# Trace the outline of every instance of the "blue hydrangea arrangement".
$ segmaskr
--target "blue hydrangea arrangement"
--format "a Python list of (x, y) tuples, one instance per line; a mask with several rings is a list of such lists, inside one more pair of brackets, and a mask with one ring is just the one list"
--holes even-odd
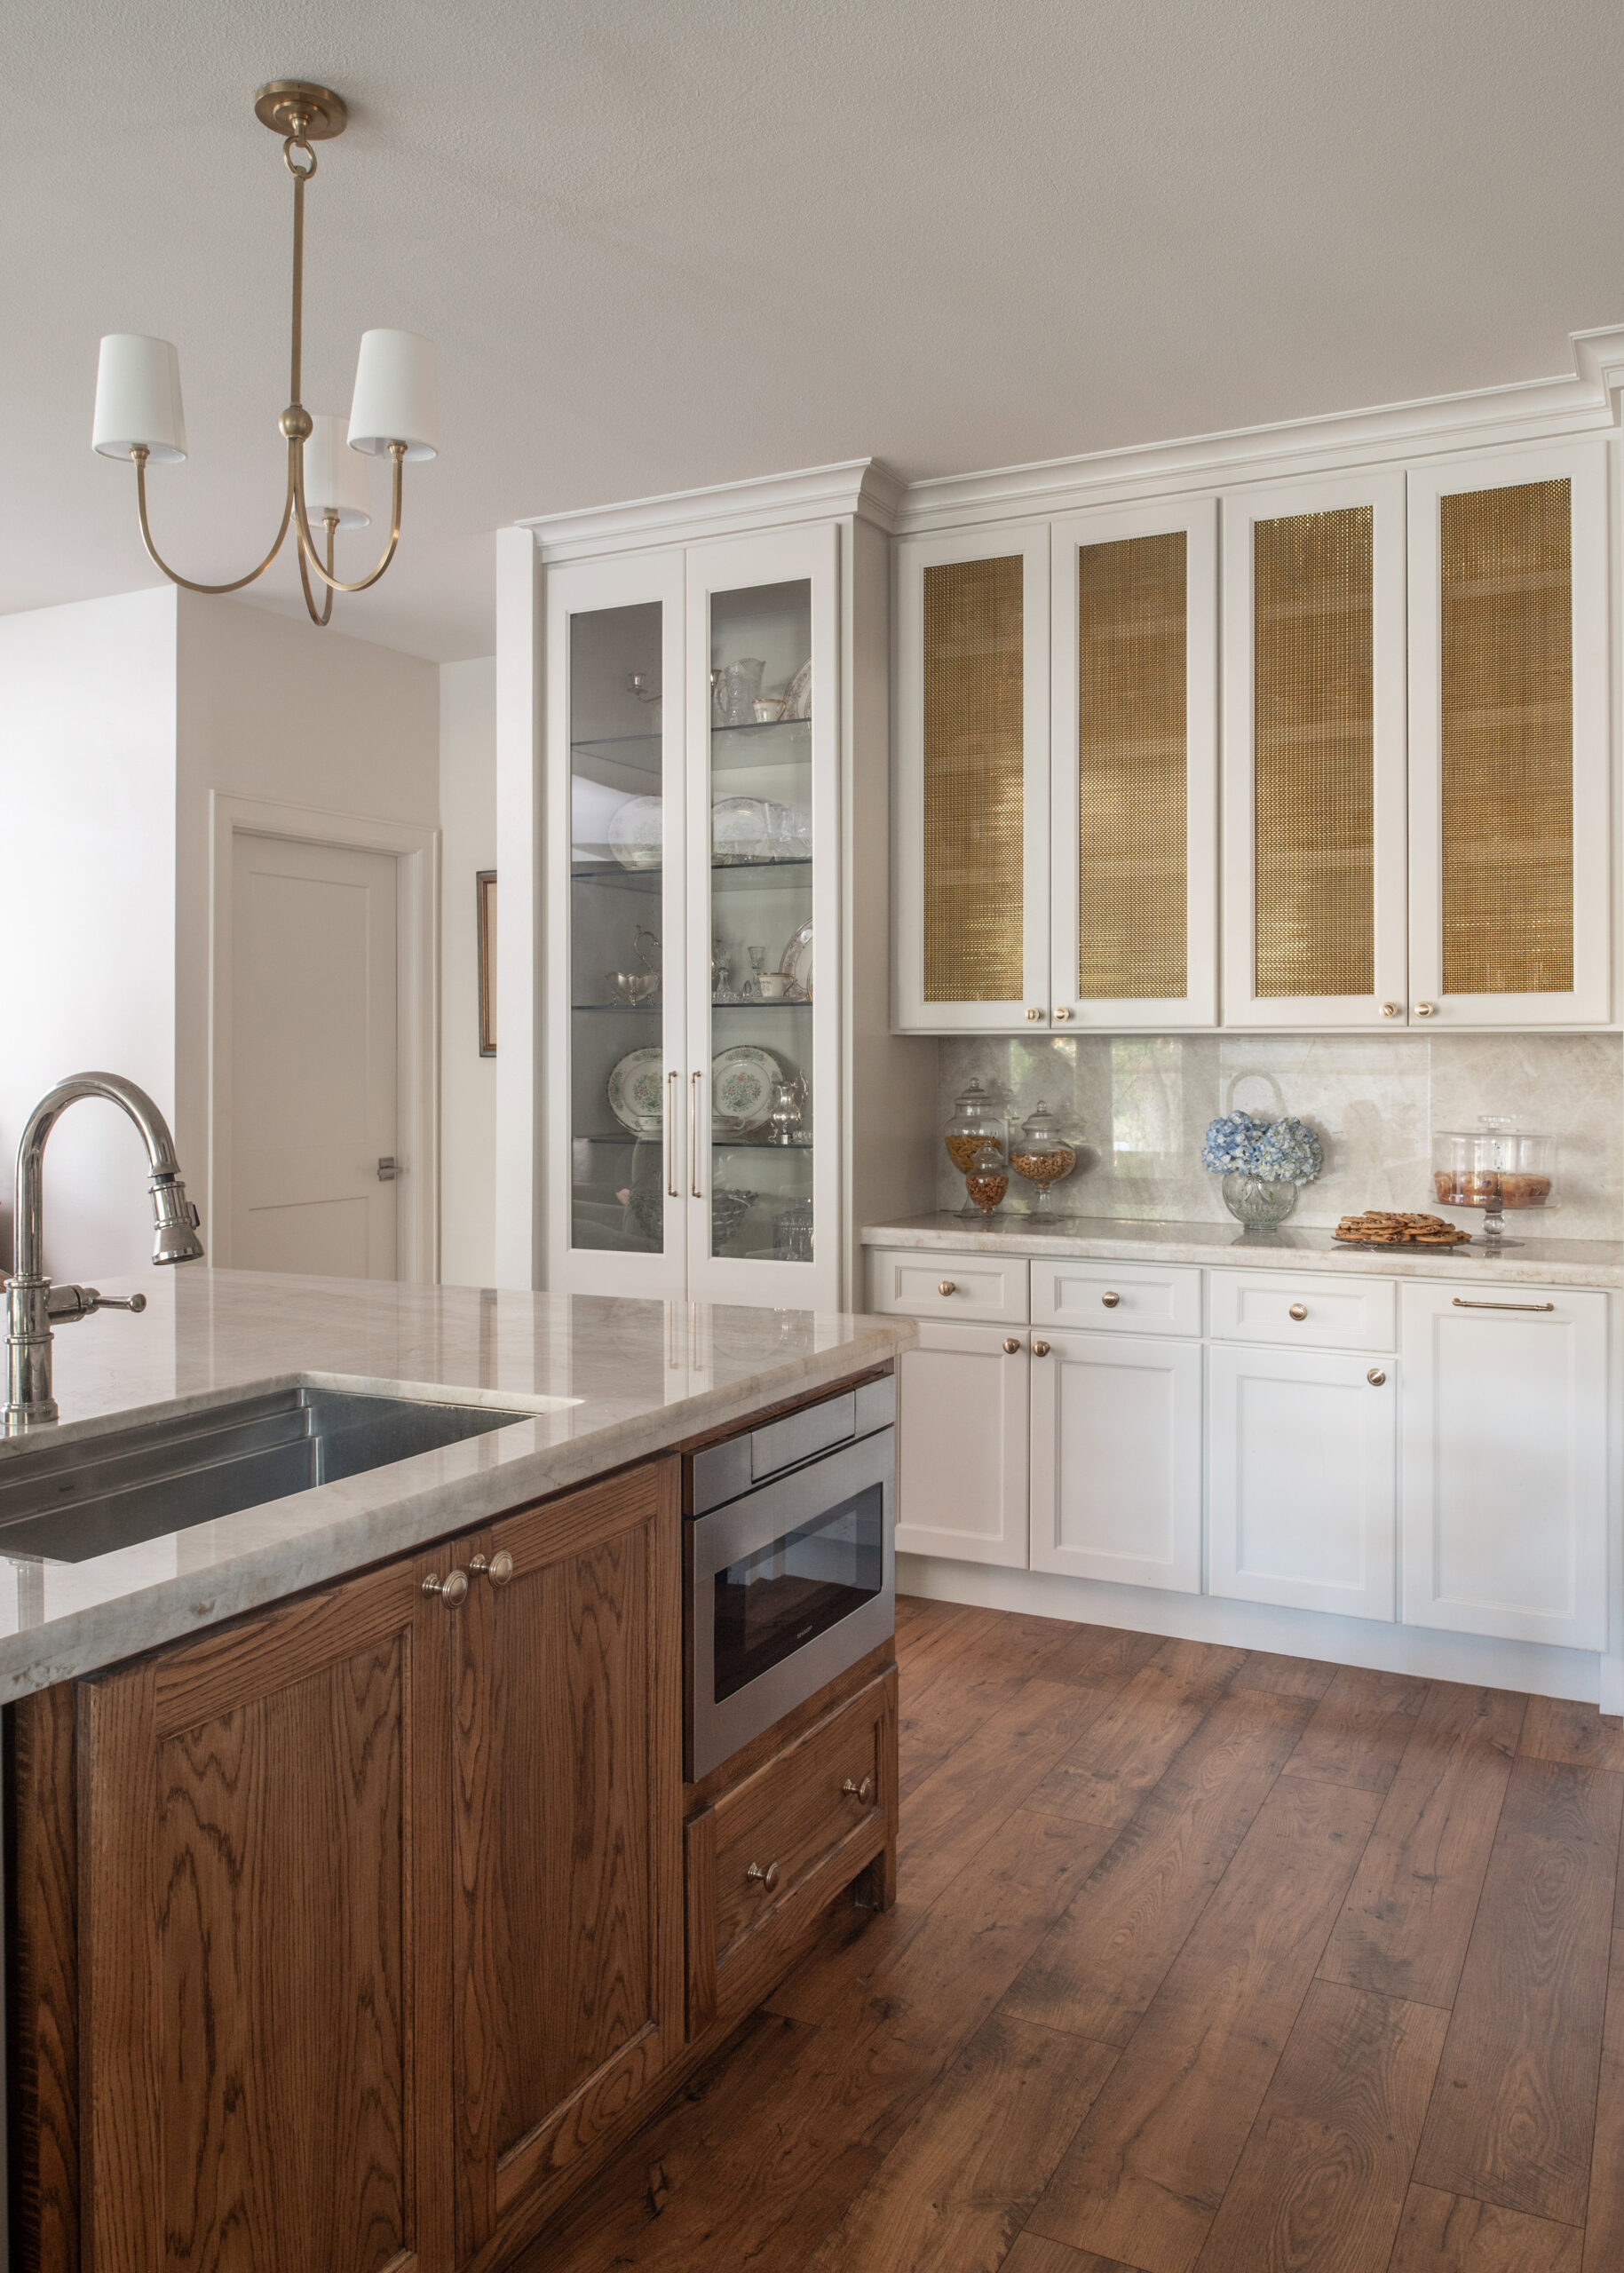
[(1271, 1183), (1287, 1183), (1299, 1187), (1319, 1176), (1324, 1161), (1320, 1144), (1313, 1130), (1300, 1120), (1286, 1116), (1271, 1123), (1257, 1121), (1242, 1110), (1212, 1121), (1207, 1131), (1201, 1155), (1203, 1165), (1216, 1175), (1243, 1174)]

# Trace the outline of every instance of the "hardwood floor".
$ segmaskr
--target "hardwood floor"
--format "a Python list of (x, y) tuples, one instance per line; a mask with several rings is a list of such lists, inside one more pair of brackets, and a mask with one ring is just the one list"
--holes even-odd
[(899, 1603), (903, 1808), (897, 1906), (882, 1916), (838, 1912), (818, 1947), (679, 2100), (596, 2180), (525, 2260), (526, 2273), (688, 2273), (771, 2265), (773, 2273), (1624, 2273), (1624, 1733), (1585, 1707), (978, 1610)]

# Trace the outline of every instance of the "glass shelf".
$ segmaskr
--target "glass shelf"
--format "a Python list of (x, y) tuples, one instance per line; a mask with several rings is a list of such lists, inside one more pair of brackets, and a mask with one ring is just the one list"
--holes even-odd
[[(712, 861), (712, 891), (760, 887), (732, 881), (740, 878), (782, 877), (786, 882), (804, 888), (809, 883), (812, 861), (809, 858), (741, 861)], [(571, 864), (571, 880), (607, 883), (614, 888), (659, 893), (663, 869), (658, 866), (631, 869), (611, 861)]]
[[(749, 1152), (754, 1154), (793, 1158), (803, 1153), (810, 1156), (814, 1147), (812, 1142), (789, 1145), (774, 1144), (759, 1138), (718, 1136), (713, 1134), (710, 1145), (713, 1152)], [(571, 1141), (590, 1145), (624, 1147), (638, 1144), (660, 1144), (663, 1130), (658, 1129), (640, 1136), (625, 1130), (615, 1134), (577, 1134)]]
[[(809, 999), (780, 999), (772, 1001), (713, 1001), (710, 1006), (714, 1012), (734, 1013), (743, 1011), (754, 1013), (810, 1012), (814, 1006)], [(615, 1003), (577, 1003), (570, 1006), (574, 1013), (606, 1014), (642, 1018), (660, 1018), (664, 1005), (655, 1002), (636, 1005)]]
[[(812, 747), (810, 719), (766, 721), (737, 726), (711, 727), (711, 769), (713, 772), (803, 764), (810, 760)], [(600, 760), (639, 771), (656, 780), (660, 774), (662, 741), (659, 733), (574, 741), (571, 745), (572, 757)]]

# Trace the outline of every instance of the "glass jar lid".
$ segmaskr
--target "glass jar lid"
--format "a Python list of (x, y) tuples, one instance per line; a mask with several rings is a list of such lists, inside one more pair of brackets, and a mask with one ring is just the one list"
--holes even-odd
[(1046, 1102), (1040, 1100), (1034, 1112), (1020, 1126), (1021, 1137), (1031, 1145), (1062, 1145), (1066, 1143), (1058, 1117), (1052, 1113)]

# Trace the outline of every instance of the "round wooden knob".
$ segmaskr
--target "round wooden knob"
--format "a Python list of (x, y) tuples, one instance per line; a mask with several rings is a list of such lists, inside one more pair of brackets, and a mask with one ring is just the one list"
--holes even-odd
[(1018, 1354), (1022, 1345), (1017, 1337), (1005, 1337), (1002, 1345), (1005, 1354), (1010, 1355)]
[(1306, 1304), (1296, 1301), (1289, 1306), (1288, 1316), (1295, 1321), (1301, 1322), (1307, 1319), (1308, 1312)]
[(939, 1282), (939, 1294), (944, 1297), (951, 1296), (956, 1290), (956, 1282), (951, 1279), (944, 1279)]

